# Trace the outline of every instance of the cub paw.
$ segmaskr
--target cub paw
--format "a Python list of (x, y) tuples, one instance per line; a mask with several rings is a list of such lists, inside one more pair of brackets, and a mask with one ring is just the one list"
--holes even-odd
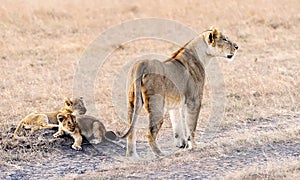
[(53, 133), (53, 137), (58, 137), (62, 135), (63, 133), (58, 132), (54, 134)]
[(82, 147), (81, 146), (73, 145), (72, 146), (73, 149), (78, 151), (82, 150)]
[(93, 139), (89, 142), (92, 144), (99, 144), (101, 142), (97, 139)]

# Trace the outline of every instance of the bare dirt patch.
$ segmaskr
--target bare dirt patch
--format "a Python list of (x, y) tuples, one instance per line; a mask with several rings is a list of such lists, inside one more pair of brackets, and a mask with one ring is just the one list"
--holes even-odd
[[(12, 128), (8, 131), (2, 132), (0, 133), (1, 157), (1, 161), (4, 162), (0, 167), (1, 175), (1, 179), (23, 179), (61, 177), (71, 173), (72, 174), (82, 174), (88, 171), (91, 171), (101, 167), (102, 165), (113, 161), (113, 159), (107, 156), (102, 152), (97, 149), (97, 147), (90, 144), (85, 140), (83, 143), (84, 149), (81, 151), (76, 151), (72, 149), (73, 140), (69, 135), (65, 135), (60, 138), (54, 138), (53, 134), (57, 131), (53, 130), (39, 130), (35, 132), (30, 136), (26, 135), (24, 140), (12, 140), (14, 128)], [(119, 149), (113, 145), (109, 147), (110, 143), (104, 142), (103, 147)]]
[[(141, 157), (139, 161), (131, 162), (124, 158), (125, 150), (109, 142), (105, 142), (96, 146), (84, 141), (83, 151), (76, 151), (70, 148), (73, 142), (72, 138), (68, 136), (64, 136), (60, 138), (53, 138), (52, 136), (55, 130), (37, 131), (25, 140), (17, 143), (12, 140), (13, 128), (6, 132), (1, 132), (0, 140), (1, 150), (0, 148), (1, 160), (4, 163), (0, 166), (1, 174), (0, 179), (11, 179), (52, 178), (62, 177), (69, 178), (111, 178), (115, 179), (132, 178), (205, 178), (252, 178), (256, 177), (267, 178), (285, 178), (290, 177), (290, 174), (298, 178), (300, 174), (300, 168), (299, 164), (300, 156), (300, 125), (299, 127), (300, 116), (289, 116), (264, 119), (251, 119), (246, 124), (242, 124), (227, 128), (220, 129), (217, 133), (207, 135), (205, 139), (198, 137), (198, 141), (201, 142), (195, 150), (191, 151), (175, 150), (171, 147), (162, 148), (169, 151), (170, 155), (161, 159), (157, 159), (152, 155), (146, 141), (138, 141), (138, 151)], [(162, 133), (167, 137), (170, 129), (165, 128)], [(167, 139), (161, 138), (159, 143), (168, 143)], [(279, 162), (282, 166), (275, 166)], [(276, 171), (281, 169), (282, 173)], [(294, 166), (287, 166), (291, 163)]]

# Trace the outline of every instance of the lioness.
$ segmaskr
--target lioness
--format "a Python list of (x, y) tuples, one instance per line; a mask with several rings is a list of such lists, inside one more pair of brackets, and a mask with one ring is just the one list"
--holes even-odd
[(164, 155), (161, 151), (156, 141), (157, 135), (162, 125), (164, 111), (169, 110), (176, 146), (180, 148), (191, 148), (195, 144), (194, 140), (197, 121), (200, 110), (203, 93), (203, 89), (205, 78), (205, 65), (215, 57), (224, 57), (232, 60), (238, 49), (237, 44), (232, 42), (225, 36), (215, 28), (204, 32), (189, 42), (173, 54), (170, 58), (163, 62), (156, 60), (144, 60), (136, 62), (132, 67), (129, 75), (127, 84), (128, 90), (128, 124), (129, 128), (125, 135), (120, 138), (127, 138), (127, 148), (126, 157), (138, 156), (136, 152), (136, 133), (134, 128), (137, 120), (138, 115), (143, 105), (149, 117), (149, 125), (147, 133), (148, 142), (154, 154), (160, 157)]
[(14, 138), (18, 139), (18, 134), (20, 130), (23, 126), (31, 126), (31, 133), (36, 130), (39, 129), (58, 127), (58, 125), (57, 114), (61, 112), (65, 111), (77, 114), (85, 114), (87, 110), (86, 109), (83, 102), (83, 98), (81, 97), (79, 98), (65, 98), (64, 103), (64, 107), (57, 111), (51, 112), (34, 112), (28, 115), (23, 119), (20, 121), (15, 131), (14, 132)]
[(57, 137), (63, 135), (64, 133), (65, 132), (69, 134), (74, 138), (74, 142), (72, 146), (73, 149), (77, 150), (81, 150), (82, 138), (80, 129), (76, 121), (76, 117), (71, 113), (67, 111), (62, 111), (64, 112), (59, 112), (57, 115), (57, 119), (59, 123), (59, 130), (52, 136)]

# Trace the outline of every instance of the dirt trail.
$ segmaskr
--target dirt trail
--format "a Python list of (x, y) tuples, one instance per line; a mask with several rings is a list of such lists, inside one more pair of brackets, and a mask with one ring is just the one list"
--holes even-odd
[[(83, 147), (83, 151), (76, 151), (71, 149), (71, 145), (73, 141), (68, 135), (61, 138), (52, 138), (53, 130), (40, 130), (31, 135), (30, 139), (17, 143), (11, 140), (14, 127), (7, 132), (1, 132), (0, 141), (1, 148), (0, 151), (1, 155), (0, 160), (5, 163), (0, 166), (0, 179), (28, 179), (51, 178), (63, 177), (68, 178), (80, 177), (79, 175), (95, 177), (120, 178), (134, 178), (138, 179), (143, 178), (211, 178), (216, 177), (221, 178), (225, 175), (232, 172), (236, 172), (248, 166), (254, 166), (267, 167), (270, 161), (286, 161), (290, 159), (300, 161), (300, 142), (298, 137), (282, 141), (277, 137), (273, 137), (267, 134), (277, 134), (284, 131), (289, 128), (294, 128), (296, 134), (300, 135), (300, 116), (289, 116), (285, 117), (264, 119), (253, 119), (244, 124), (222, 129), (215, 134), (206, 136), (206, 140), (199, 137), (198, 142), (201, 142), (193, 152), (178, 150), (169, 145), (170, 137), (168, 134), (172, 131), (166, 130), (163, 131), (164, 137), (161, 136), (160, 142), (163, 150), (168, 151), (170, 155), (161, 159), (155, 159), (150, 150), (146, 142), (138, 142), (138, 152), (141, 157), (141, 161), (133, 162), (124, 161), (125, 150), (118, 146), (109, 142), (105, 142), (100, 145), (94, 146), (85, 141)], [(247, 133), (258, 136), (259, 141), (253, 143), (251, 137)], [(268, 136), (268, 143), (258, 142), (263, 140), (260, 133)], [(247, 136), (246, 140), (243, 139), (246, 134)], [(300, 168), (296, 171), (300, 174)]]

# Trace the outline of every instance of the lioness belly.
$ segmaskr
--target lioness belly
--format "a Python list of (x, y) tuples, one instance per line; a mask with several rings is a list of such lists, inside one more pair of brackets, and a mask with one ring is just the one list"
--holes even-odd
[(183, 96), (182, 96), (179, 94), (167, 94), (165, 97), (165, 109), (167, 110), (176, 109), (182, 107), (183, 103), (184, 105), (184, 100)]

